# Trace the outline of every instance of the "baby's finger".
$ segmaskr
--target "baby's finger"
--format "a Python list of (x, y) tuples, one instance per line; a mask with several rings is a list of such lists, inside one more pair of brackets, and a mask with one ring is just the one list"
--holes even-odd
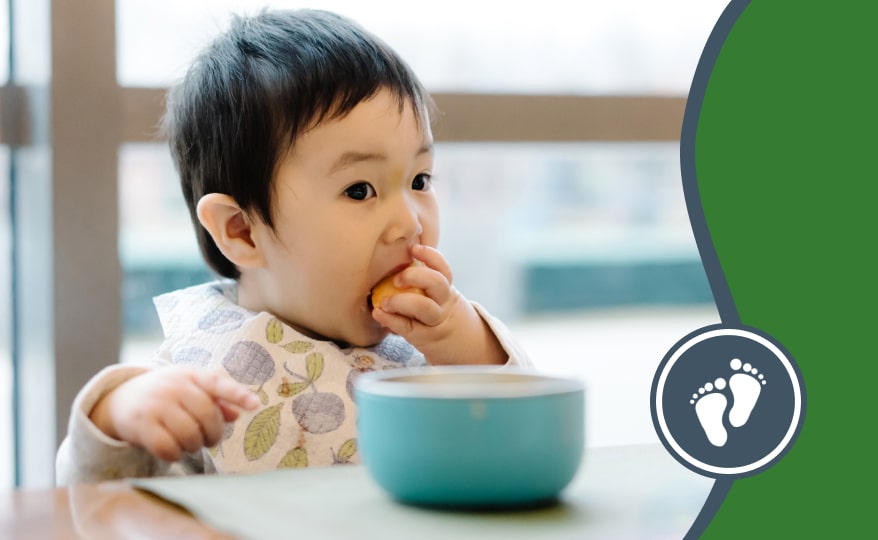
[(239, 418), (240, 414), (240, 409), (230, 405), (219, 399), (216, 403), (221, 413), (224, 423), (233, 422)]
[[(382, 306), (382, 311), (416, 321), (426, 326), (436, 326), (443, 320), (442, 309), (438, 303), (429, 297), (417, 294), (406, 293), (402, 293), (385, 299)], [(431, 294), (429, 288), (427, 294)]]
[[(219, 401), (212, 399), (210, 395), (198, 386), (191, 386), (191, 392), (183, 392), (178, 397), (181, 406), (192, 418), (199, 427), (202, 437), (201, 445), (210, 446), (221, 439), (224, 421), (224, 414)], [(193, 451), (188, 446), (187, 451)]]
[(237, 406), (247, 410), (252, 410), (256, 408), (260, 405), (259, 399), (245, 386), (239, 383), (230, 377), (218, 371), (204, 370), (192, 370), (192, 380), (206, 392), (209, 394), (214, 401), (222, 400), (229, 404)]
[(437, 270), (424, 266), (418, 267), (408, 267), (395, 278), (395, 285), (401, 289), (412, 288), (420, 289), (428, 298), (439, 304), (444, 304), (450, 299), (452, 287), (444, 275)]
[(405, 317), (377, 308), (373, 310), (373, 318), (383, 327), (395, 334), (405, 337), (413, 331), (415, 323), (412, 319)]
[(144, 433), (138, 445), (160, 459), (167, 462), (177, 462), (182, 456), (182, 449), (173, 435), (163, 426), (158, 425)]
[(449, 284), (453, 283), (453, 276), (451, 268), (449, 264), (441, 253), (437, 249), (423, 245), (416, 245), (412, 247), (412, 256), (416, 259), (422, 261), (426, 266), (435, 270), (442, 274)]
[(176, 441), (178, 446), (187, 452), (196, 452), (205, 446), (205, 437), (202, 425), (199, 420), (193, 417), (190, 412), (182, 406), (169, 408), (160, 418), (161, 423), (167, 431)]

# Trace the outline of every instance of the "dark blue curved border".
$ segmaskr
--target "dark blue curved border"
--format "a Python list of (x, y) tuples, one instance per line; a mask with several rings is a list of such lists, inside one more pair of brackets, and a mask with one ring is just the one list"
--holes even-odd
[[(732, 0), (720, 16), (709, 37), (695, 71), (684, 114), (680, 146), (680, 161), (684, 195), (695, 240), (721, 320), (725, 325), (740, 326), (740, 318), (732, 297), (709, 233), (699, 195), (695, 163), (695, 147), (696, 131), (708, 82), (720, 51), (736, 21), (749, 4), (750, 0)], [(731, 478), (719, 478), (715, 482), (701, 510), (684, 538), (696, 538), (701, 535), (720, 507), (733, 483)]]

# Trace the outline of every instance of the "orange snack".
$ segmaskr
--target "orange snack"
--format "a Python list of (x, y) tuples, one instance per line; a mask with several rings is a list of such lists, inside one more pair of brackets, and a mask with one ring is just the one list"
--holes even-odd
[[(396, 274), (392, 274), (381, 280), (372, 290), (371, 297), (373, 307), (380, 307), (384, 299), (403, 292), (425, 295), (425, 292), (421, 289), (412, 287), (408, 288), (401, 288), (397, 287), (393, 284), (393, 280)], [(417, 266), (418, 262), (414, 262), (409, 266)]]

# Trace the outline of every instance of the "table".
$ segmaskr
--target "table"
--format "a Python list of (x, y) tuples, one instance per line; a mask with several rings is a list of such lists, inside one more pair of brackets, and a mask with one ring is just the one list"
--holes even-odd
[(115, 539), (175, 538), (196, 539), (269, 538), (444, 539), (563, 539), (682, 538), (698, 514), (713, 485), (713, 480), (693, 473), (675, 461), (660, 444), (587, 448), (581, 469), (555, 505), (528, 510), (483, 512), (428, 509), (401, 504), (391, 499), (374, 483), (363, 466), (355, 465), (280, 471), (261, 474), (148, 479), (138, 489), (126, 481), (85, 484), (46, 490), (17, 490), (0, 493), (0, 538)]

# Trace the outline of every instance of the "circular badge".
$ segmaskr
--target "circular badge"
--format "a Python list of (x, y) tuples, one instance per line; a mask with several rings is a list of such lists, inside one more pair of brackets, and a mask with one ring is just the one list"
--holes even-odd
[(717, 325), (700, 329), (681, 340), (666, 355), (657, 371), (652, 385), (651, 404), (653, 422), (660, 438), (668, 451), (689, 468), (707, 476), (745, 476), (754, 474), (772, 465), (783, 456), (798, 435), (804, 416), (804, 389), (797, 366), (778, 343), (753, 329), (734, 328)]

